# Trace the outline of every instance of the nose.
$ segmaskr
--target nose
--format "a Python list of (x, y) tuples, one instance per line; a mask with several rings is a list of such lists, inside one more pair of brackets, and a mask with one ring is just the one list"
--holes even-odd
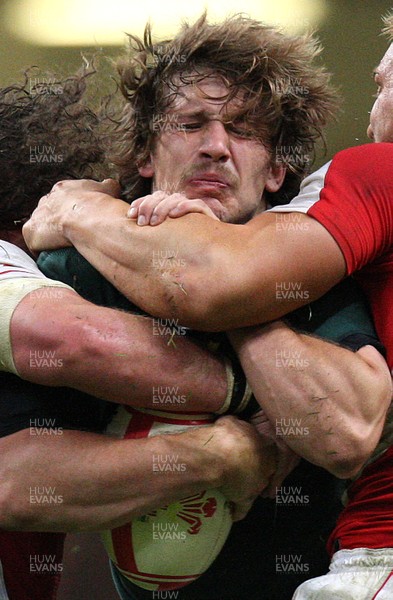
[(230, 141), (227, 130), (222, 122), (218, 120), (212, 120), (205, 124), (199, 152), (205, 158), (209, 158), (216, 162), (226, 162), (230, 156), (230, 146), (229, 148)]

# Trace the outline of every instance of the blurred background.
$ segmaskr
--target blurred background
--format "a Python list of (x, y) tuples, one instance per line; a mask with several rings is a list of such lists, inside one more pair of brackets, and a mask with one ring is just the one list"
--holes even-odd
[(387, 38), (380, 36), (381, 24), (380, 17), (388, 12), (393, 4), (392, 0), (273, 0), (242, 0), (241, 4), (236, 0), (193, 0), (186, 2), (179, 0), (39, 0), (0, 0), (0, 85), (5, 85), (19, 79), (25, 68), (32, 65), (62, 73), (72, 73), (81, 63), (81, 53), (101, 49), (104, 55), (113, 57), (118, 54), (125, 40), (124, 32), (140, 34), (147, 19), (151, 18), (157, 38), (163, 38), (175, 31), (183, 18), (195, 19), (206, 5), (212, 21), (219, 19), (227, 14), (242, 11), (261, 21), (279, 25), (293, 32), (300, 32), (311, 29), (316, 31), (324, 47), (323, 59), (334, 76), (334, 82), (344, 96), (343, 110), (337, 123), (328, 129), (328, 157), (344, 147), (367, 142), (365, 131), (375, 91), (372, 74), (387, 46)]

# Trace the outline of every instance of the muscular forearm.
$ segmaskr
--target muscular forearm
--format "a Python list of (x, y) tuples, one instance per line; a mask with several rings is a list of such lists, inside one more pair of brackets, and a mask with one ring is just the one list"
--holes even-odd
[(338, 247), (327, 231), (318, 223), (305, 215), (296, 215), (296, 229), (277, 227), (277, 216), (272, 214), (261, 215), (246, 225), (234, 225), (217, 222), (202, 215), (188, 215), (179, 219), (169, 219), (158, 227), (139, 227), (132, 221), (126, 219), (127, 204), (113, 200), (104, 194), (92, 193), (99, 210), (89, 210), (80, 197), (80, 212), (70, 210), (63, 215), (62, 227), (69, 241), (108, 279), (123, 293), (150, 314), (177, 319), (186, 325), (205, 330), (229, 329), (234, 327), (255, 324), (276, 318), (321, 295), (345, 275), (344, 260)]
[[(11, 335), (14, 361), (19, 374), (24, 378), (39, 384), (73, 387), (101, 398), (135, 406), (169, 410), (213, 412), (219, 409), (224, 402), (227, 391), (227, 379), (223, 360), (181, 335), (172, 336), (164, 323), (158, 323), (150, 319), (96, 306), (84, 300), (70, 290), (48, 287), (27, 296), (20, 302), (14, 312), (11, 323)], [(182, 329), (177, 327), (177, 334), (182, 333)]]
[[(29, 435), (29, 429), (2, 440), (2, 485), (10, 488), (3, 502), (7, 504), (5, 527), (29, 530), (68, 531), (77, 530), (86, 530), (117, 526), (172, 500), (178, 499), (180, 495), (200, 491), (205, 486), (215, 484), (216, 473), (213, 466), (211, 478), (203, 464), (191, 459), (189, 448), (179, 443), (179, 436), (158, 437), (151, 440), (116, 440), (84, 432), (66, 431), (57, 436), (44, 435), (39, 437)], [(153, 459), (154, 455), (177, 455), (187, 466), (185, 473), (158, 473), (153, 470)], [(198, 453), (199, 447), (192, 450)]]
[(381, 435), (385, 417), (392, 396), (390, 375), (384, 360), (374, 348), (366, 347), (355, 353), (319, 339), (294, 332), (280, 321), (262, 328), (232, 332), (231, 339), (238, 353), (250, 384), (259, 402), (276, 429), (276, 433), (299, 455), (341, 477), (353, 476), (362, 466), (374, 449)]
[[(73, 431), (61, 431), (56, 435), (32, 435), (28, 429), (0, 439), (1, 458), (0, 465), (0, 527), (6, 529), (57, 531), (90, 530), (117, 526), (172, 501), (204, 489), (218, 488), (240, 508), (265, 487), (273, 471), (274, 457), (269, 448), (263, 449), (257, 435), (250, 426), (228, 417), (211, 426), (195, 429), (186, 433), (134, 440), (115, 440), (102, 435)], [(186, 467), (180, 473), (176, 471), (158, 472), (152, 469), (156, 456), (170, 456)], [(239, 453), (236, 457), (235, 447)]]

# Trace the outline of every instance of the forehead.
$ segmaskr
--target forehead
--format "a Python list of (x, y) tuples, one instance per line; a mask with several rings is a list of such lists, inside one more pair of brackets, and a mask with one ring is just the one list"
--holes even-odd
[(383, 79), (385, 83), (393, 85), (393, 44), (391, 44), (389, 48), (383, 57), (379, 65), (376, 70), (377, 75)]
[(173, 87), (170, 93), (171, 96), (168, 109), (172, 111), (181, 111), (187, 109), (187, 111), (203, 111), (208, 113), (235, 112), (241, 109), (244, 103), (244, 91), (239, 88), (235, 89), (231, 85), (224, 77), (216, 73), (208, 72), (191, 72), (180, 75), (176, 75), (173, 79)]

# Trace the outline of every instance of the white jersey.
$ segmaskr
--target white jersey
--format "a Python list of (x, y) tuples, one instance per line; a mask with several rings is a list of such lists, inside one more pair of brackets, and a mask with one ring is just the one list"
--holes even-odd
[(1, 240), (0, 241), (0, 281), (4, 279), (27, 277), (30, 278), (42, 278), (47, 279), (44, 274), (40, 271), (32, 258), (27, 255), (23, 250), (11, 243)]
[[(8, 242), (0, 240), (0, 355), (0, 370), (18, 374), (13, 358), (10, 331), (11, 318), (18, 304), (26, 295), (43, 287), (57, 287), (73, 289), (63, 283), (47, 278), (38, 268), (33, 259), (28, 256), (23, 250)], [(37, 292), (37, 297), (43, 296)]]
[(284, 205), (280, 205), (270, 208), (268, 212), (294, 212), (307, 213), (312, 206), (319, 200), (321, 191), (325, 184), (326, 175), (332, 161), (330, 161), (313, 173), (308, 176), (302, 181), (298, 195), (288, 204)]

